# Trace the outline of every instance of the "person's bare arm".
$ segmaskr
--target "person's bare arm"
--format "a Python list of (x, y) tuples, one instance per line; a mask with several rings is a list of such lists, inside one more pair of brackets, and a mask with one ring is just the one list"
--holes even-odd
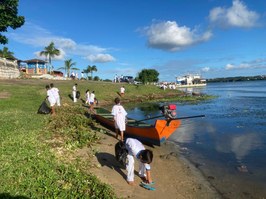
[(150, 170), (146, 170), (146, 179), (148, 183), (152, 183), (151, 172)]

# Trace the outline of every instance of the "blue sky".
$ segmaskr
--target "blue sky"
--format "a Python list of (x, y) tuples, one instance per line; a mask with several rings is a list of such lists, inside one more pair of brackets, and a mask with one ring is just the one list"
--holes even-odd
[(5, 35), (9, 38), (9, 42), (6, 46), (13, 52), (17, 58), (24, 60), (44, 57), (39, 57), (38, 52), (42, 51), (52, 40), (61, 52), (60, 56), (53, 59), (52, 63), (56, 69), (63, 66), (66, 59), (72, 59), (81, 71), (89, 65), (97, 65), (98, 72), (93, 73), (103, 79), (113, 79), (115, 74), (136, 76), (142, 69), (156, 69), (160, 74), (160, 81), (174, 81), (175, 77), (191, 73), (201, 74), (204, 78), (256, 75), (266, 75), (266, 31), (265, 27), (266, 11), (266, 0), (260, 0), (82, 0), (76, 1), (56, 0), (19, 0), (19, 15), (25, 16), (25, 23), (22, 27), (15, 30), (9, 29)]

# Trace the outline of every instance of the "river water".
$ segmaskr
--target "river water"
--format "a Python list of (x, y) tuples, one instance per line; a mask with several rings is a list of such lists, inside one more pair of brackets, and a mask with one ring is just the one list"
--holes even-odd
[[(187, 88), (186, 92), (198, 92), (217, 96), (217, 98), (196, 104), (171, 102), (177, 104), (177, 112), (179, 117), (187, 116), (200, 115), (204, 114), (205, 118), (198, 118), (182, 120), (182, 124), (170, 138), (169, 140), (175, 143), (179, 146), (183, 156), (198, 168), (206, 178), (217, 190), (224, 198), (266, 198), (266, 97), (266, 81), (248, 81), (244, 82), (216, 83), (209, 83), (205, 88), (191, 90)], [(130, 118), (143, 119), (161, 114), (158, 108), (161, 104), (156, 104), (143, 104), (131, 109), (127, 109)]]

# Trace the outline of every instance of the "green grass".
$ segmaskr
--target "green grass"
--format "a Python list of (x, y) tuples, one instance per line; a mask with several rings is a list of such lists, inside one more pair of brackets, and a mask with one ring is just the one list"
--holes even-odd
[[(115, 198), (112, 188), (107, 185), (102, 183), (94, 176), (83, 171), (79, 161), (66, 163), (57, 157), (52, 150), (53, 146), (47, 140), (57, 135), (61, 135), (65, 142), (61, 145), (65, 148), (70, 145), (77, 147), (82, 147), (88, 145), (99, 139), (93, 130), (90, 130), (89, 123), (93, 126), (93, 122), (86, 118), (82, 112), (85, 109), (75, 110), (82, 106), (73, 107), (72, 114), (67, 114), (58, 112), (57, 116), (52, 121), (50, 115), (40, 115), (36, 113), (40, 104), (45, 97), (46, 93), (44, 87), (46, 81), (29, 81), (26, 80), (17, 82), (1, 81), (0, 88), (0, 98), (2, 93), (8, 93), (8, 97), (0, 99), (0, 135), (1, 153), (0, 160), (1, 164), (0, 171), (0, 198), (7, 198), (20, 196), (32, 198)], [(73, 131), (68, 130), (69, 125), (74, 126)], [(56, 124), (58, 131), (55, 131)], [(66, 95), (62, 97), (68, 99)], [(85, 131), (84, 126), (88, 126)], [(63, 122), (59, 123), (60, 119)]]
[[(24, 79), (26, 80), (0, 80), (0, 143), (1, 151), (0, 160), (1, 164), (0, 171), (0, 198), (7, 198), (20, 196), (30, 198), (116, 198), (112, 188), (106, 184), (102, 183), (94, 176), (86, 171), (87, 166), (81, 161), (77, 159), (68, 162), (68, 155), (77, 148), (89, 147), (99, 140), (101, 131), (96, 125), (94, 121), (85, 116), (86, 109), (80, 100), (77, 104), (73, 103), (70, 97), (74, 83), (78, 83), (78, 89), (81, 93), (81, 98), (85, 98), (85, 92), (87, 89), (94, 90), (100, 104), (113, 104), (114, 98), (118, 96), (119, 91), (122, 84), (116, 84), (105, 82), (81, 81), (57, 81)], [(169, 100), (190, 101), (195, 102), (208, 99), (208, 96), (200, 97), (189, 97), (176, 90), (163, 91), (157, 87), (150, 85), (135, 85), (123, 84), (126, 89), (125, 97), (123, 97), (122, 102), (140, 102)], [(38, 115), (37, 111), (41, 103), (46, 96), (45, 84), (54, 83), (55, 86), (59, 88), (62, 98), (62, 107), (56, 110), (56, 116), (52, 117), (49, 115)], [(60, 158), (56, 152), (59, 147), (65, 152)]]

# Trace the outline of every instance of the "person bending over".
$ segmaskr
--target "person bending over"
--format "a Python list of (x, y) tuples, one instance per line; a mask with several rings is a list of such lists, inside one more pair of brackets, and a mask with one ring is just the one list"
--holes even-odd
[(51, 89), (49, 85), (46, 85), (46, 88), (45, 86), (47, 93), (46, 99), (48, 99), (51, 109), (51, 115), (55, 115), (55, 106), (56, 100)]
[(145, 149), (145, 148), (142, 143), (138, 140), (133, 138), (127, 138), (125, 144), (128, 151), (127, 160), (126, 171), (127, 169), (127, 181), (129, 185), (134, 185), (134, 158), (136, 158), (139, 162), (139, 175), (145, 183), (149, 183), (150, 184), (152, 183), (150, 162), (151, 163), (153, 159), (153, 153), (151, 150)]

